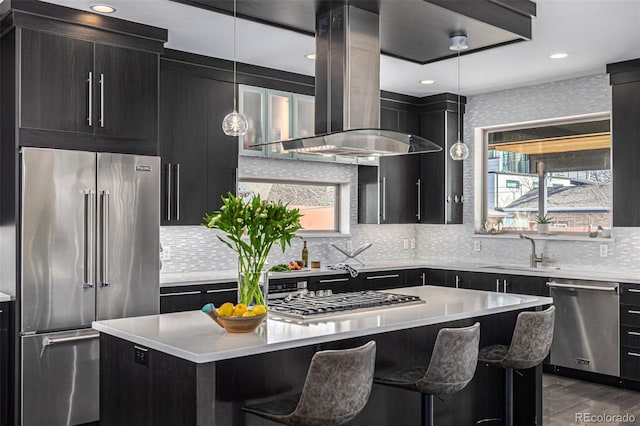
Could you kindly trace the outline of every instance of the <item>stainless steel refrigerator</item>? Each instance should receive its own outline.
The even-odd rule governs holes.
[[[156,157],[34,148],[23,148],[21,158],[21,244],[19,308],[20,332],[21,419],[24,426],[73,425],[96,421],[99,416],[99,334],[91,329],[91,321],[159,313],[159,181],[160,159]]]

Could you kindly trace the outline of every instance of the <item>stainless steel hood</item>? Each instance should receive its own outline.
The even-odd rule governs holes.
[[[290,152],[298,152],[355,157],[365,157],[441,151],[441,147],[436,144],[418,136],[380,128],[380,44],[379,31],[380,23],[379,14],[347,5],[339,5],[316,16],[315,136],[289,140],[281,142],[284,149]]]

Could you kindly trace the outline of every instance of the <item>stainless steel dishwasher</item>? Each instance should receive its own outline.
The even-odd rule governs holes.
[[[611,282],[555,279],[547,283],[556,308],[554,339],[552,344],[550,362],[554,365],[619,377],[620,368],[619,353],[619,283]]]

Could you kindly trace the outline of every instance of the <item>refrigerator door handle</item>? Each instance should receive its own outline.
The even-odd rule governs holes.
[[[84,259],[84,277],[83,288],[86,289],[93,288],[95,283],[94,280],[94,254],[93,250],[94,244],[94,232],[95,214],[94,210],[95,200],[95,191],[91,190],[85,190],[84,196],[85,220],[84,226],[85,236]]]
[[[62,337],[54,338],[46,336],[42,342],[43,348],[52,345],[56,344],[74,342],[99,338],[100,334],[99,332],[83,335],[68,337]]]
[[[109,243],[109,191],[104,189],[101,193],[101,205],[102,209],[101,228],[101,251],[100,268],[101,272],[100,287],[106,287],[110,286],[109,279],[109,257],[108,253]]]
[[[171,222],[171,209],[172,193],[171,189],[172,177],[171,178],[172,170],[172,164],[168,163],[166,167],[166,180],[165,184],[166,190],[166,220]]]

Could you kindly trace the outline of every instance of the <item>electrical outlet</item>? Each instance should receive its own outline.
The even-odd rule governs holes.
[[[481,251],[481,241],[474,241],[474,251],[478,252]]]
[[[599,247],[599,251],[600,257],[608,257],[608,245],[604,244],[601,244]]]
[[[404,240],[403,238],[403,249],[405,250],[409,249],[409,240],[405,238]]]
[[[352,239],[351,241],[350,239],[346,241],[346,249],[347,251],[351,251],[353,250]]]
[[[415,239],[411,239],[410,241],[411,245],[411,249],[415,249],[416,247],[416,241]]]
[[[135,363],[143,365],[148,366],[149,350],[149,349],[138,346],[134,346],[134,361]]]
[[[161,253],[161,260],[164,261],[170,261],[171,259],[171,247],[169,246],[163,246],[163,250]]]

